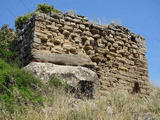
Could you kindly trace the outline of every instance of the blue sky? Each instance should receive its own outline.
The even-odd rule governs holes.
[[[46,2],[51,5],[53,5],[58,9],[64,12],[72,9],[76,11],[76,13],[86,16],[91,20],[97,21],[101,21],[103,23],[109,23],[112,21],[120,23],[125,26],[129,28],[131,31],[141,35],[145,37],[146,38],[147,48],[147,56],[149,67],[149,72],[150,80],[156,85],[160,86],[160,0],[0,0],[0,27],[4,24],[9,24],[10,27],[14,28],[14,21],[16,17],[32,11],[36,9],[38,3],[42,3]]]

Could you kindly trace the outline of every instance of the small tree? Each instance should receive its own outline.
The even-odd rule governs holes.
[[[38,4],[37,9],[33,12],[26,14],[23,16],[19,16],[15,21],[15,25],[16,29],[23,29],[24,26],[27,22],[32,16],[34,12],[38,12],[47,14],[51,12],[62,13],[62,12],[56,9],[55,9],[53,5],[48,5],[44,3],[45,4]]]
[[[53,5],[48,5],[44,3],[45,4],[38,4],[38,8],[37,8],[36,12],[45,13],[46,13],[46,14],[51,12],[62,13],[62,12],[56,9],[55,9]]]
[[[13,29],[9,28],[8,29],[8,25],[3,25],[1,29],[0,30],[0,58],[8,62],[13,63],[13,62],[17,57],[15,56],[17,56],[15,52],[14,51],[14,45],[15,47],[14,43],[16,39],[16,34]]]

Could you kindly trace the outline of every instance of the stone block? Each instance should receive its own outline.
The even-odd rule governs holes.
[[[47,53],[44,51],[42,51],[38,50],[33,53],[33,58],[34,60],[43,61],[55,64],[64,65],[80,66],[93,67],[95,67],[94,63],[93,63],[89,57],[83,55],[79,55],[65,54],[55,54]]]
[[[52,77],[57,77],[62,81],[60,82],[64,82],[68,84],[71,91],[74,91],[74,93],[77,97],[81,98],[82,97],[92,98],[96,98],[100,95],[98,95],[99,91],[99,84],[100,84],[97,76],[96,73],[86,68],[78,66],[67,66],[57,65],[49,63],[42,63],[36,62],[32,62],[25,67],[24,68],[25,70],[33,72],[35,76],[43,80],[43,82],[49,81],[48,80]]]

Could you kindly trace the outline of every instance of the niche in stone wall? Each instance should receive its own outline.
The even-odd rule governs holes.
[[[133,94],[141,92],[140,91],[140,86],[138,82],[135,82],[134,85],[132,92]]]
[[[131,41],[136,42],[136,38],[133,36],[131,36]]]

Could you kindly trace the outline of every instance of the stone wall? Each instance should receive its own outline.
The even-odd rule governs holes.
[[[19,38],[17,47],[19,52],[20,59],[21,59],[24,65],[26,65],[32,61],[37,62],[47,62],[56,64],[71,65],[75,66],[78,65],[87,67],[92,70],[96,72],[99,78],[100,84],[100,94],[105,95],[113,88],[118,88],[127,90],[132,93],[139,93],[147,95],[150,92],[149,85],[148,66],[146,56],[145,57],[146,51],[145,38],[136,34],[132,33],[129,29],[123,26],[112,24],[104,26],[97,24],[89,22],[87,17],[68,13],[63,14],[55,13],[51,13],[48,15],[40,13],[35,13],[28,23],[25,25],[23,30],[19,31]],[[69,55],[68,58],[64,56]]]

